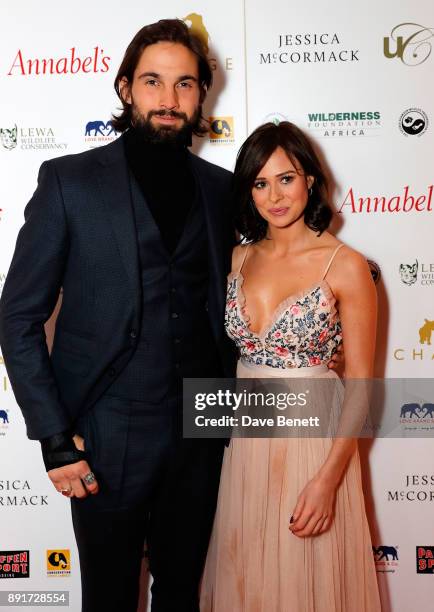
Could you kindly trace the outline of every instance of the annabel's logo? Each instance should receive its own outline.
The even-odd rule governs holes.
[[[409,22],[397,25],[392,30],[390,36],[383,38],[383,51],[386,58],[391,59],[398,57],[405,65],[412,66],[419,65],[425,62],[431,54],[432,46],[430,39],[434,37],[434,28],[425,27],[419,24]]]

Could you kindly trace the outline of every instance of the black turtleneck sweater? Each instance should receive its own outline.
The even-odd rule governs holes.
[[[195,196],[195,182],[186,144],[149,143],[134,128],[130,128],[125,134],[124,139],[127,162],[145,197],[154,219],[158,227],[164,244],[169,254],[173,254],[180,239],[190,210],[193,204]]]

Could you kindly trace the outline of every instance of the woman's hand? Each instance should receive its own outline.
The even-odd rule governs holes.
[[[315,476],[306,485],[299,495],[295,509],[289,527],[293,534],[299,537],[304,537],[318,535],[326,531],[330,526],[333,519],[333,509],[337,485],[321,476]]]

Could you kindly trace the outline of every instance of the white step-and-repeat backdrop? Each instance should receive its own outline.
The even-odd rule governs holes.
[[[391,378],[431,378],[434,366],[434,298],[434,252],[432,247],[434,224],[433,148],[434,142],[434,6],[431,0],[390,0],[349,3],[344,0],[321,2],[222,0],[218,3],[161,0],[158,5],[130,0],[120,5],[110,0],[67,4],[46,0],[42,5],[26,0],[1,8],[0,67],[0,294],[9,265],[25,206],[35,188],[38,167],[46,159],[103,145],[117,137],[108,122],[118,104],[111,85],[127,44],[140,27],[164,17],[181,17],[207,39],[216,82],[206,104],[206,115],[211,118],[210,136],[194,144],[196,153],[232,170],[236,153],[247,134],[262,122],[289,119],[307,131],[316,143],[331,174],[336,218],[334,228],[340,238],[366,255],[377,278],[380,307],[376,376]],[[384,438],[362,443],[366,495],[384,611],[431,610],[434,592],[434,467],[433,418],[421,411],[401,417],[399,405],[387,404],[388,417],[398,427],[408,421],[413,429],[420,428],[420,439]],[[54,491],[45,474],[38,443],[27,441],[23,422],[0,355],[0,590],[69,590],[71,611],[80,610],[79,567],[67,500]],[[113,550],[113,557],[98,562],[122,564]]]

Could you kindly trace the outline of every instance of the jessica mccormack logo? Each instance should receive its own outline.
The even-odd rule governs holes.
[[[323,32],[321,33],[297,33],[279,34],[277,42],[277,50],[269,51],[259,52],[259,64],[299,64],[326,63],[335,64],[345,62],[359,62],[359,49],[351,49],[343,47],[341,35],[335,32]]]

